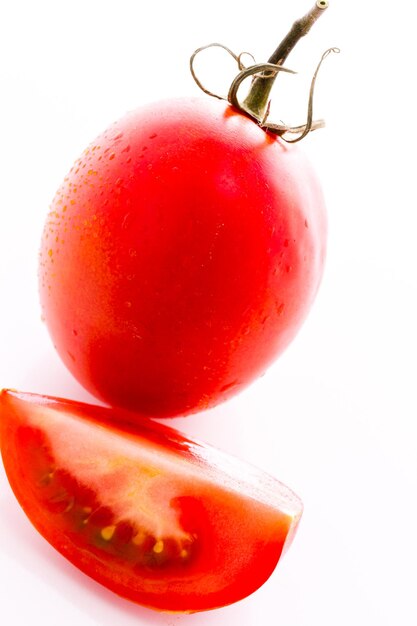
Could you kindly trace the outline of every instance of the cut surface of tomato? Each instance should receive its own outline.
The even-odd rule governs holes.
[[[121,596],[154,609],[171,611],[192,612],[220,607],[241,599],[256,590],[267,580],[293,535],[302,511],[301,502],[295,494],[274,478],[209,446],[191,440],[173,429],[146,419],[134,418],[134,427],[129,413],[49,397],[2,390],[0,397],[0,438],[3,461],[10,484],[20,504],[32,523],[50,544],[82,571]]]

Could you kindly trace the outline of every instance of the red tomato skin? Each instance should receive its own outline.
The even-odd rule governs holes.
[[[248,490],[244,478],[239,475],[240,493],[227,487],[227,479],[221,468],[225,456],[209,447],[192,441],[172,429],[146,419],[133,420],[130,414],[59,399],[7,391],[0,393],[0,438],[2,458],[10,484],[21,506],[34,526],[48,542],[80,570],[122,597],[156,610],[186,612],[203,611],[231,604],[251,594],[269,578],[283,552],[290,544],[302,512],[301,501],[284,486],[255,469],[249,469],[257,482]],[[155,567],[138,563],[137,549],[132,543],[133,529],[128,519],[118,523],[109,501],[118,502],[112,487],[98,491],[69,468],[78,466],[70,451],[79,450],[82,467],[89,466],[93,478],[102,464],[103,455],[87,456],[82,452],[83,443],[74,432],[74,417],[92,427],[90,441],[96,441],[93,430],[105,431],[111,449],[113,434],[125,436],[128,462],[126,467],[118,444],[111,472],[101,479],[102,486],[112,478],[124,486],[133,469],[135,480],[139,478],[128,452],[133,440],[146,451],[149,444],[156,465],[149,468],[151,478],[167,480],[179,495],[172,500],[161,501],[160,496],[166,492],[166,486],[155,493],[156,515],[177,509],[180,528],[196,536],[196,550],[190,561],[165,563]],[[59,436],[65,441],[67,469],[63,468],[54,452],[53,426],[47,412],[51,410],[61,415],[58,425]],[[100,539],[100,530],[113,522],[116,526],[113,540],[106,542]],[[169,458],[174,475],[164,475],[164,461]],[[272,496],[257,498],[263,489],[272,489]],[[148,491],[146,472],[145,483],[140,486],[141,494]],[[206,479],[212,472],[219,478],[218,482]],[[200,464],[205,468],[202,474],[192,470]],[[79,517],[88,510],[88,523]],[[40,426],[36,413],[40,408],[42,417]],[[129,489],[120,488],[128,500]],[[111,495],[106,505],[103,493]],[[267,488],[261,484],[266,480],[270,483]],[[243,463],[239,470],[248,471]],[[169,547],[169,536],[164,544]],[[152,541],[147,548],[152,552]],[[184,473],[185,464],[190,473]]]
[[[88,390],[105,402],[152,416],[184,415],[216,405],[241,390],[263,372],[294,338],[314,299],[322,276],[326,243],[326,217],[322,193],[315,174],[300,150],[265,132],[252,121],[224,103],[202,99],[179,99],[146,106],[125,116],[94,141],[75,164],[54,198],[44,231],[40,259],[40,294],[43,314],[54,344],[67,367]]]

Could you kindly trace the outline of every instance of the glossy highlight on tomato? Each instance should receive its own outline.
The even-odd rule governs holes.
[[[300,149],[265,131],[253,121],[224,102],[197,98],[170,100],[146,106],[128,114],[95,140],[76,162],[54,198],[44,231],[40,259],[40,292],[43,315],[55,346],[67,367],[87,389],[105,402],[152,416],[185,415],[218,404],[238,392],[266,370],[270,364],[291,342],[310,309],[322,276],[326,243],[326,220],[322,193],[314,172]]]
[[[0,438],[3,461],[10,484],[25,513],[44,538],[78,568],[120,596],[158,610],[189,612],[206,610],[230,604],[252,593],[267,580],[294,534],[302,511],[301,502],[289,489],[270,476],[213,448],[186,438],[177,431],[146,419],[132,421],[132,414],[60,399],[3,390],[0,396]]]

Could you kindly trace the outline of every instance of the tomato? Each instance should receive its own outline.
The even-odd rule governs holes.
[[[19,502],[32,523],[47,541],[82,571],[121,596],[154,609],[189,612],[205,610],[229,604],[250,594],[267,580],[294,534],[302,509],[301,502],[290,490],[271,477],[206,445],[192,441],[174,430],[146,419],[132,421],[130,413],[47,397],[4,390],[0,396],[0,437],[3,460],[10,483]]]
[[[43,315],[55,345],[67,367],[88,390],[107,403],[154,416],[183,415],[215,405],[235,394],[260,375],[293,339],[313,302],[322,276],[326,239],[326,221],[322,192],[309,163],[298,148],[265,131],[248,118],[224,102],[201,99],[179,99],[146,106],[125,116],[95,140],[77,161],[55,196],[45,227],[40,255],[40,291]]]

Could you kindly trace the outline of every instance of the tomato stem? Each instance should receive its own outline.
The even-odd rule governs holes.
[[[301,38],[306,35],[317,20],[324,12],[328,8],[329,4],[327,0],[317,0],[310,11],[301,18],[295,21],[290,30],[270,57],[267,62],[281,67],[290,53]],[[243,106],[246,110],[258,118],[263,118],[267,110],[270,92],[278,73],[267,72],[263,72],[254,78],[248,95],[244,101]]]
[[[207,94],[223,100],[227,100],[233,107],[253,120],[264,130],[279,136],[284,140],[290,143],[298,142],[306,136],[310,131],[324,126],[324,120],[313,120],[313,99],[315,84],[318,72],[324,59],[332,52],[341,52],[338,48],[333,47],[326,50],[322,56],[311,81],[308,103],[307,120],[305,124],[297,126],[289,126],[283,123],[277,124],[268,121],[270,106],[269,96],[273,85],[278,73],[283,72],[296,73],[282,65],[299,40],[308,33],[312,26],[329,6],[328,0],[316,0],[314,5],[307,14],[295,22],[289,32],[279,45],[266,63],[255,63],[246,68],[241,61],[243,53],[237,55],[224,45],[215,42],[199,48],[190,57],[190,70],[193,78],[199,87]],[[202,51],[213,47],[221,47],[237,61],[240,71],[231,83],[227,97],[215,94],[204,87],[197,77],[194,68],[195,57]],[[238,96],[239,87],[248,77],[253,77],[249,92],[245,100],[241,103]],[[298,135],[292,139],[287,138],[288,134]]]

